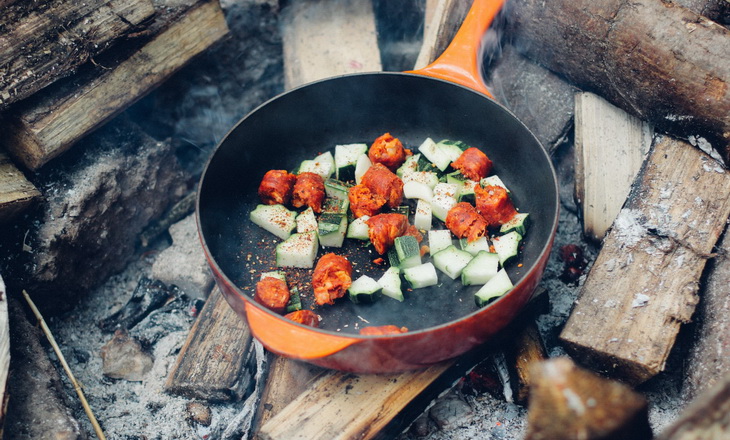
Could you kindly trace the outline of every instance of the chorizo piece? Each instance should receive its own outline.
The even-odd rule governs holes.
[[[403,197],[403,181],[382,164],[376,163],[366,171],[362,178],[361,184],[365,186],[372,192],[385,198],[389,207],[394,208],[401,204]]]
[[[320,213],[322,209],[322,204],[325,198],[325,193],[324,180],[320,175],[310,172],[304,172],[297,175],[292,192],[292,205],[297,208],[308,206],[312,208],[315,213]]]
[[[266,277],[257,282],[255,291],[254,300],[265,307],[277,313],[281,313],[284,312],[289,301],[290,297],[290,292],[285,281],[272,277]]]
[[[311,310],[307,310],[306,309],[292,312],[284,315],[284,317],[295,322],[305,325],[317,328],[319,325],[319,316]]]
[[[385,325],[381,326],[369,326],[361,328],[358,332],[362,335],[378,335],[399,334],[408,332],[408,328],[404,327],[400,327],[393,325]]]
[[[506,190],[500,186],[488,186],[482,188],[475,186],[476,206],[478,211],[486,221],[489,227],[494,227],[505,223],[512,219],[517,212]]]
[[[400,140],[394,137],[389,133],[385,133],[374,141],[368,151],[368,156],[372,163],[381,163],[391,171],[395,172],[403,163],[406,157],[406,152]]]
[[[448,211],[445,221],[446,227],[458,238],[467,238],[467,242],[471,242],[485,235],[487,227],[487,222],[477,210],[474,206],[467,202],[458,203]]]
[[[385,214],[379,214],[369,218],[366,222],[369,228],[369,238],[378,253],[382,255],[386,253],[389,248],[393,246],[396,238],[403,235],[407,232],[409,226],[408,219],[405,215],[396,213],[389,213]]]
[[[258,189],[258,193],[262,203],[267,205],[280,204],[285,205],[289,203],[291,198],[294,184],[296,180],[296,176],[284,170],[269,170],[264,175]]]
[[[362,217],[364,215],[373,216],[379,212],[386,203],[386,199],[380,195],[371,192],[369,188],[361,184],[362,185],[355,185],[348,190],[348,197],[350,204],[350,208],[356,218]]]
[[[478,181],[487,176],[492,168],[492,162],[485,153],[478,149],[473,147],[470,147],[463,152],[457,160],[450,165],[461,172],[466,177],[471,180]]]
[[[345,257],[331,253],[327,253],[320,258],[314,270],[312,282],[315,298],[315,302],[319,305],[330,304],[334,304],[334,300],[345,295],[352,282],[352,265]]]

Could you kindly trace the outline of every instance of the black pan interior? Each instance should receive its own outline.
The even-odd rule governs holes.
[[[311,84],[288,92],[266,103],[243,119],[228,135],[211,157],[200,184],[198,213],[204,242],[217,265],[229,279],[249,295],[262,272],[273,269],[274,247],[279,240],[249,222],[248,215],[258,202],[256,190],[262,176],[269,169],[295,169],[302,160],[311,158],[340,144],[372,141],[386,131],[401,139],[406,147],[415,150],[425,138],[461,140],[484,151],[494,163],[494,170],[511,190],[514,202],[520,211],[530,213],[532,220],[519,261],[507,269],[516,284],[546,248],[557,217],[557,192],[554,174],[549,157],[531,133],[510,113],[486,97],[461,86],[416,75],[397,73],[374,73],[339,77]],[[323,317],[321,329],[356,333],[364,325],[394,324],[416,330],[440,325],[463,317],[477,310],[473,300],[474,287],[466,288],[439,273],[440,284],[435,287],[406,292],[406,301],[401,303],[386,297],[371,305],[356,305],[344,297],[335,305],[314,308]],[[371,247],[352,242],[346,249],[331,249],[354,260],[355,271],[377,277],[385,268],[371,262],[378,256]],[[311,304],[311,293],[307,290],[312,271],[288,269],[289,281],[301,283],[306,306]]]

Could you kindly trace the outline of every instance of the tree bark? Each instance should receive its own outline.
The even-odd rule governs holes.
[[[514,36],[516,46],[529,57],[550,69],[564,76],[579,87],[597,94],[642,120],[650,122],[659,130],[668,132],[690,140],[693,144],[705,147],[709,144],[715,147],[726,160],[730,159],[730,83],[730,30],[680,6],[662,0],[643,0],[632,2],[621,0],[592,1],[586,0],[556,0],[549,2],[538,0],[517,0],[511,4],[510,24],[506,30]]]

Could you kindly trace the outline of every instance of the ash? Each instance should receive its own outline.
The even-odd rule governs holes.
[[[163,237],[119,274],[91,293],[69,314],[53,319],[49,323],[108,438],[123,439],[230,439],[247,437],[252,404],[250,399],[229,403],[202,402],[211,412],[210,426],[191,421],[185,407],[191,400],[164,392],[164,384],[195,319],[193,299],[181,298],[179,307],[160,308],[131,329],[143,340],[155,341],[145,348],[154,356],[154,364],[141,383],[107,378],[102,373],[101,349],[111,338],[111,333],[102,331],[97,324],[124,306],[142,277],[151,277],[151,269],[158,252],[169,245],[169,239]],[[257,105],[282,90],[281,57],[274,12],[266,1],[222,2],[233,36],[171,79],[157,91],[129,111],[153,135],[160,138],[171,137],[180,143],[180,150],[188,156],[190,173],[198,172],[214,145],[237,120]],[[461,381],[438,399],[397,438],[404,440],[522,439],[526,430],[527,409],[498,394],[465,392]],[[556,339],[577,297],[584,275],[565,281],[565,264],[558,253],[562,246],[576,244],[582,249],[588,266],[595,259],[598,248],[583,237],[577,208],[572,199],[572,147],[566,142],[556,152],[554,159],[561,178],[562,206],[558,233],[542,284],[549,296],[551,310],[539,317],[537,323],[550,357],[565,355]],[[680,346],[671,358],[666,372],[638,389],[650,400],[650,421],[655,433],[673,421],[684,404],[680,398],[682,371]],[[94,432],[79,403],[74,406],[75,415],[87,432]],[[69,400],[77,402],[72,385],[66,383]],[[234,63],[242,63],[240,68],[230,69]]]

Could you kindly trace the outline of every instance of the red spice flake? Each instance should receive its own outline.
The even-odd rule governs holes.
[[[383,265],[385,262],[386,261],[382,258],[377,258],[372,261],[372,262],[377,265]]]

